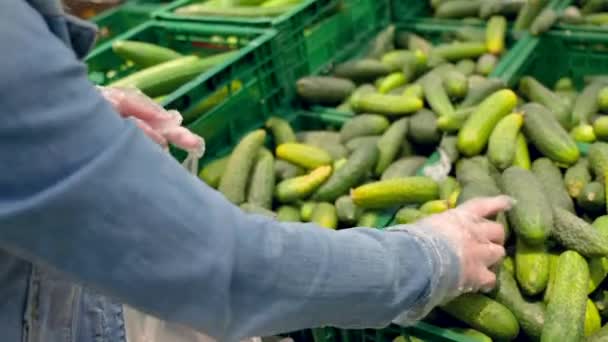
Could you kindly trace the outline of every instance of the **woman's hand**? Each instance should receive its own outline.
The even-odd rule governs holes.
[[[99,87],[102,94],[124,118],[131,117],[145,134],[161,146],[165,147],[170,143],[187,151],[198,150],[203,143],[203,139],[191,132],[187,129],[181,126],[182,118],[178,112],[173,110],[167,111],[161,106],[148,97],[140,91],[134,88],[124,89],[126,88]]]

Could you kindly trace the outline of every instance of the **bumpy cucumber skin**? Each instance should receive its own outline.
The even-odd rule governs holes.
[[[391,125],[382,136],[377,143],[379,154],[378,160],[374,171],[376,175],[380,176],[384,172],[397,156],[402,142],[406,137],[408,126],[408,118],[402,118]]]
[[[461,108],[467,108],[475,106],[480,103],[489,96],[499,90],[505,88],[504,82],[500,79],[490,78],[474,86],[469,86],[469,90],[465,98],[458,107]]]
[[[496,167],[503,170],[511,166],[515,157],[515,153],[517,145],[517,139],[520,129],[523,124],[523,116],[517,112],[506,116],[500,120],[492,132],[489,139],[487,153],[490,160]]]
[[[468,90],[468,78],[458,70],[454,69],[447,72],[444,76],[444,86],[449,96],[459,99],[463,98],[466,94]]]
[[[354,224],[358,219],[361,215],[361,209],[356,206],[350,196],[341,196],[335,201],[335,205],[339,221],[348,224]]]
[[[605,84],[606,83],[600,82],[595,82],[586,86],[580,94],[576,97],[572,111],[574,119],[578,121],[583,124],[590,123],[591,118],[598,112],[599,106],[597,99],[599,93]]]
[[[524,122],[523,131],[528,140],[533,143],[540,152],[547,157],[560,164],[566,165],[572,165],[579,159],[580,153],[576,144],[565,129],[561,126],[555,117],[544,107],[536,103],[528,103],[522,107],[525,117]]]
[[[321,166],[331,164],[333,160],[329,153],[322,149],[311,145],[296,143],[285,143],[276,147],[276,156],[293,164],[309,169],[314,169]]]
[[[274,138],[275,145],[279,145],[285,143],[289,143],[296,142],[296,136],[290,124],[285,120],[281,118],[273,117],[267,120],[265,126],[270,129]]]
[[[549,256],[545,244],[541,244],[537,246],[529,246],[519,239],[516,244],[515,261],[516,277],[519,284],[524,293],[531,296],[541,293],[545,288],[547,284],[549,276]]]
[[[552,234],[555,239],[563,246],[569,249],[577,252],[587,257],[603,257],[608,256],[608,238],[582,219],[571,213],[560,208],[554,208],[554,224]]]
[[[598,331],[594,334],[588,337],[583,341],[585,342],[604,342],[608,340],[608,324],[606,324]]]
[[[571,212],[574,212],[574,204],[565,187],[564,181],[560,169],[552,162],[547,158],[540,158],[535,160],[532,166],[532,170],[537,178],[540,182],[547,198],[552,204],[554,206],[560,207]]]
[[[598,182],[590,182],[585,186],[580,194],[577,199],[577,203],[586,213],[591,214],[598,214],[604,211],[606,205],[604,185]]]
[[[508,213],[509,222],[522,240],[528,244],[533,246],[537,246],[544,243],[549,236],[553,222],[553,216],[551,207],[546,197],[541,184],[532,172],[516,167],[511,167],[504,171],[501,181],[502,189],[505,194],[514,198],[517,202]]]
[[[297,200],[306,198],[311,194],[330,177],[332,170],[331,166],[322,166],[305,175],[285,180],[276,185],[275,196],[281,203],[289,203]]]
[[[506,89],[497,91],[481,103],[478,107],[467,119],[464,125],[460,130],[458,136],[458,147],[461,153],[467,156],[473,156],[479,154],[483,150],[487,143],[490,135],[498,122],[505,116],[511,112],[517,103],[517,96],[510,90]]]
[[[572,342],[582,341],[584,325],[587,297],[587,289],[589,281],[589,273],[585,259],[580,255],[573,251],[566,251],[560,255],[557,266],[555,278],[552,293],[547,308],[544,325],[541,336],[541,342],[551,342],[555,341]]]
[[[510,310],[503,305],[483,295],[479,294],[470,293],[459,296],[441,308],[452,316],[466,323],[472,327],[486,334],[495,339],[502,340],[513,340],[519,333],[519,325],[517,320]]]
[[[293,164],[283,160],[275,160],[275,177],[277,181],[280,181],[304,175],[306,173],[305,169]]]
[[[439,199],[440,200],[435,200],[429,201],[423,204],[420,208],[420,212],[426,215],[430,215],[440,213],[445,211],[449,209],[448,201]]]
[[[535,340],[539,340],[545,320],[545,306],[541,303],[532,303],[527,301],[521,294],[513,275],[504,263],[497,275],[497,289],[495,299],[500,303],[506,306],[513,314],[517,319],[521,328],[527,335]]]
[[[417,221],[425,217],[426,215],[421,212],[420,210],[413,208],[406,207],[399,210],[396,214],[395,219],[398,224],[409,224]]]
[[[259,153],[250,179],[247,202],[269,210],[271,209],[274,189],[275,185],[274,156],[266,149],[261,149]]]
[[[414,177],[400,178],[375,182],[360,186],[351,191],[351,196],[355,204],[364,208],[388,208],[401,205],[410,204],[421,204],[438,198],[438,184],[429,177]]]
[[[530,100],[541,104],[549,109],[549,113],[553,115],[564,128],[569,129],[572,125],[574,120],[573,120],[569,109],[559,96],[532,77],[527,76],[521,78],[519,85],[519,90]]]
[[[354,117],[345,122],[340,131],[340,140],[343,142],[347,142],[354,138],[364,136],[372,136],[382,134],[390,125],[389,121],[384,116],[372,114],[363,114]]]
[[[352,152],[361,147],[369,145],[376,145],[381,136],[377,135],[379,136],[365,136],[354,138],[348,141],[345,146],[351,152]]]
[[[300,222],[300,210],[297,208],[293,206],[284,205],[284,206],[279,207],[277,211],[277,220],[281,222]]]
[[[608,116],[603,116],[597,119],[596,119],[593,125],[594,133],[597,139],[601,141],[608,141]]]
[[[498,58],[494,55],[490,54],[484,54],[478,59],[476,67],[476,72],[479,74],[483,76],[487,76],[491,74],[496,66],[498,62]]]
[[[381,177],[381,180],[385,180],[415,176],[420,167],[424,165],[426,158],[418,156],[414,156],[410,157],[405,157],[394,162],[384,171]]]
[[[409,121],[408,136],[408,140],[409,140],[416,144],[423,145],[431,145],[436,146],[441,139],[442,135],[437,126],[437,115],[431,111],[426,109],[422,109],[413,115]]]
[[[331,105],[338,104],[343,101],[355,90],[356,86],[351,80],[327,76],[308,76],[298,80],[296,84],[296,89],[299,96],[309,103]]]
[[[349,189],[356,185],[364,176],[370,172],[377,162],[379,154],[378,149],[373,145],[369,145],[355,150],[342,167],[334,172],[326,182],[317,190],[313,196],[313,200],[320,201],[334,201],[339,197],[348,193]]]
[[[591,180],[591,174],[589,168],[589,163],[587,159],[581,158],[578,162],[566,170],[564,180],[567,190],[569,194],[572,198],[578,198],[583,189]]]
[[[312,212],[311,222],[317,224],[322,227],[330,229],[337,229],[338,219],[336,209],[332,203],[322,202],[317,204],[314,208]]]
[[[608,171],[608,143],[601,142],[597,142],[590,145],[588,153],[588,159],[592,170],[598,180],[603,183],[605,182],[605,172]]]
[[[432,53],[437,56],[446,60],[451,61],[455,61],[463,59],[476,58],[482,55],[487,52],[487,49],[484,42],[456,42],[452,43],[444,44],[436,46]]]
[[[478,0],[455,0],[441,3],[437,8],[435,12],[435,17],[440,18],[464,18],[468,17],[477,16],[480,7],[482,2]]]
[[[423,107],[423,103],[422,100],[416,97],[407,97],[395,95],[378,94],[374,93],[370,93],[366,94],[361,94],[352,98],[352,108],[359,112],[367,112],[381,114],[389,116],[399,116],[414,113]]]
[[[549,277],[545,291],[543,297],[543,303],[547,304],[551,295],[555,278],[557,266],[557,263],[559,259],[559,255],[553,252],[549,254]]]
[[[257,130],[248,134],[241,140],[232,153],[226,167],[225,172],[220,181],[218,189],[228,200],[235,204],[239,204],[244,203],[247,184],[250,172],[252,168],[259,149],[263,145],[266,135],[265,131],[261,130]]]
[[[526,139],[523,133],[519,133],[516,142],[516,148],[513,162],[513,166],[517,166],[524,169],[529,170],[531,167],[531,163],[528,146]]]
[[[425,76],[421,82],[426,101],[437,115],[442,116],[450,116],[454,115],[454,108],[445,89],[441,76],[436,73],[431,73]]]
[[[507,24],[505,17],[501,16],[493,16],[488,20],[486,30],[486,47],[489,52],[495,55],[499,55],[504,51],[505,43],[505,39]]]
[[[200,171],[199,176],[206,184],[216,189],[222,177],[229,160],[230,156],[226,156],[226,157],[218,159],[212,162],[207,165]]]
[[[547,7],[538,15],[532,23],[529,30],[532,35],[537,36],[545,32],[551,28],[558,18],[558,14],[553,8]]]
[[[390,69],[386,65],[379,61],[374,59],[362,59],[360,60],[350,61],[337,65],[334,70],[334,74],[336,77],[349,79],[358,83],[369,82],[381,77],[388,75],[390,73]]]
[[[249,203],[245,202],[247,203],[242,203],[239,207],[244,211],[250,214],[254,214],[261,215],[273,218],[276,218],[276,214],[274,212],[264,208],[258,206],[254,204]]]
[[[592,335],[601,329],[601,318],[598,310],[593,301],[588,298],[586,307],[584,327],[584,336],[587,337]]]
[[[530,0],[525,3],[523,7],[519,12],[514,25],[514,31],[523,31],[529,28],[536,17],[541,11],[543,7],[544,7],[548,0]]]

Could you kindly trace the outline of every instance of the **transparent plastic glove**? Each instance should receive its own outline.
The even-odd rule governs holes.
[[[434,258],[435,274],[432,281],[430,293],[426,301],[408,310],[398,317],[394,322],[401,325],[410,325],[426,316],[435,306],[443,304],[466,292],[489,291],[495,286],[496,276],[492,271],[493,266],[497,265],[505,255],[504,242],[504,229],[501,224],[486,219],[502,211],[509,210],[514,201],[506,195],[497,197],[473,199],[455,208],[439,214],[430,216],[410,226],[397,227],[393,230],[404,231],[416,236]]]

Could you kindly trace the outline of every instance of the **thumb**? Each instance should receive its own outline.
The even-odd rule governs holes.
[[[502,196],[479,198],[473,199],[468,201],[461,205],[458,209],[463,210],[475,216],[482,217],[489,217],[497,214],[500,212],[508,210],[512,207],[514,203],[514,199],[508,196]]]

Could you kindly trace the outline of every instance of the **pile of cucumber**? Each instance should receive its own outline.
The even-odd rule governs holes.
[[[608,2],[601,0],[588,0],[584,1],[576,1],[576,5],[571,6],[565,9],[561,18],[561,22],[568,24],[578,25],[582,25],[605,26],[608,22]]]
[[[547,30],[558,20],[561,14],[549,6],[550,0],[429,0],[435,18],[448,19],[465,19],[475,23],[477,19],[486,20],[492,16],[497,15],[501,15],[514,20],[513,28],[515,32],[519,32],[528,31],[534,35],[538,35]]]
[[[176,14],[184,16],[215,16],[252,18],[261,17],[273,17],[278,16],[292,9],[295,5],[300,4],[303,0],[206,0],[202,1],[196,1],[188,5],[180,7],[175,10]]]

